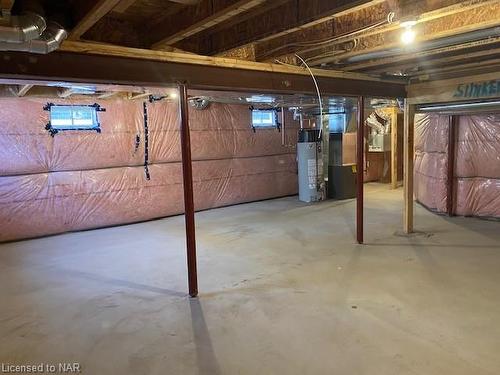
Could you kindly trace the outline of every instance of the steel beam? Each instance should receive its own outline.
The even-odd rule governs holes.
[[[35,55],[19,52],[3,52],[0,61],[0,79],[44,80],[54,82],[135,85],[154,87],[175,87],[178,82],[184,82],[192,89],[201,89],[292,94],[316,94],[315,88],[309,75],[243,69],[239,69],[236,63],[234,67],[224,67],[213,65],[205,65],[141,59],[127,56],[116,56],[58,51],[47,55]],[[357,79],[348,77],[328,77],[320,76],[316,78],[324,95],[355,96],[361,95],[380,97],[406,97],[406,86],[400,82],[393,82]]]

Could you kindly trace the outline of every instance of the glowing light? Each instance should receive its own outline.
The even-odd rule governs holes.
[[[410,27],[406,27],[404,32],[402,33],[401,38],[402,43],[406,45],[412,44],[415,41],[416,35],[415,31],[413,30],[411,26]]]
[[[177,99],[178,95],[176,92],[171,92],[173,93],[169,94],[169,98],[173,99]]]

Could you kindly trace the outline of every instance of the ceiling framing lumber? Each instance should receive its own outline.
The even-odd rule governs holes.
[[[24,53],[6,52],[0,62],[0,79],[44,80],[61,82],[126,85],[138,85],[144,87],[171,87],[181,83],[187,84],[190,89],[204,89],[280,93],[294,93],[315,94],[315,88],[308,71],[302,67],[280,65],[177,53],[137,49],[88,43],[67,41],[63,45],[61,50],[51,54],[35,56]],[[383,80],[362,74],[315,69],[313,70],[322,92],[327,95],[391,97],[402,97],[406,96],[405,81]]]
[[[116,6],[112,9],[112,11],[120,13],[122,13],[124,12],[134,4],[137,0],[120,0]]]
[[[70,40],[78,40],[84,34],[102,18],[116,7],[122,0],[99,0],[92,8],[78,23],[72,30],[68,38]]]
[[[371,0],[369,1],[365,0],[363,1],[357,1],[348,3],[343,6],[335,6],[328,11],[317,14],[313,20],[308,20],[305,22],[300,22],[292,27],[288,27],[283,30],[276,32],[267,33],[268,35],[255,38],[250,38],[239,46],[230,46],[230,49],[244,48],[249,43],[254,44],[258,44],[271,41],[288,36],[288,35],[310,29],[339,17],[351,14],[376,5],[384,3],[386,0]],[[227,47],[226,49],[214,51],[218,54],[223,54],[229,50]]]
[[[408,85],[408,102],[412,104],[446,103],[450,102],[477,101],[499,97],[500,93],[500,71],[496,71],[490,73],[473,75],[469,75],[457,78],[438,80],[429,82],[412,84]],[[465,98],[457,95],[457,90],[464,85],[474,85],[478,87],[486,87],[488,90],[480,90],[479,95],[469,98]],[[495,90],[488,89],[494,87]]]
[[[171,45],[209,28],[219,24],[223,22],[260,5],[264,3],[267,0],[240,0],[235,3],[216,12],[178,31],[171,35],[168,35],[152,45],[152,49],[159,49],[166,45]]]
[[[482,29],[494,28],[500,25],[500,3],[496,2],[485,7],[479,7],[467,12],[465,17],[449,14],[438,19],[436,18],[428,22],[417,25],[419,36],[416,43],[429,41],[465,33]],[[371,33],[358,38],[358,47],[351,51],[339,54],[332,54],[330,49],[328,53],[321,55],[314,54],[308,55],[309,59],[311,65],[318,65],[336,62],[348,64],[341,69],[349,70],[353,70],[370,66],[375,66],[384,59],[381,59],[358,63],[349,62],[349,58],[368,53],[393,49],[400,49],[398,53],[404,59],[415,52],[411,50],[404,50],[401,45],[399,29],[379,32],[376,36]]]
[[[422,75],[431,69],[439,69],[445,66],[449,66],[455,64],[463,64],[463,60],[472,61],[481,61],[486,58],[497,58],[500,54],[500,43],[498,48],[493,48],[489,45],[488,49],[465,53],[467,54],[459,53],[458,55],[454,55],[442,57],[434,57],[431,55],[422,58],[422,56],[414,56],[418,59],[418,63],[416,66],[415,61],[401,61],[401,59],[395,60],[385,60],[385,65],[381,64],[374,68],[372,67],[368,68],[370,73],[375,73],[377,74],[386,72],[390,67],[394,67],[401,71],[413,68],[418,67],[418,71],[408,73],[412,76],[415,75]]]
[[[18,97],[22,97],[26,95],[31,88],[33,88],[34,85],[32,84],[27,84],[23,85],[20,85],[16,94]]]

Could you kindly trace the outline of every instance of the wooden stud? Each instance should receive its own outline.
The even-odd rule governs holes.
[[[397,189],[398,185],[398,125],[398,109],[398,107],[391,108],[391,185],[392,189]]]
[[[24,84],[26,85],[19,86],[19,88],[16,94],[18,97],[22,97],[26,95],[29,90],[35,85],[32,84]]]
[[[404,113],[404,220],[404,232],[408,234],[412,233],[414,229],[414,127],[415,105],[409,104],[408,100],[405,100]]]

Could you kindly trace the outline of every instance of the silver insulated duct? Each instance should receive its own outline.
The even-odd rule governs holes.
[[[42,54],[46,54],[58,49],[61,43],[67,38],[68,34],[61,26],[54,22],[47,22],[45,18],[37,12],[44,13],[42,8],[33,11],[32,9],[28,10],[22,10],[19,15],[12,16],[9,15],[0,20],[0,51],[18,51]],[[35,2],[30,2],[35,4],[35,8],[40,5]],[[5,14],[2,9],[3,16]]]
[[[43,32],[46,28],[46,23],[44,18],[37,14],[29,13],[18,16],[11,16],[7,25],[0,24],[0,41],[14,43],[22,43],[40,37]]]
[[[50,21],[47,27],[39,38],[26,41],[22,43],[15,43],[0,41],[0,50],[7,51],[19,51],[42,54],[46,54],[58,49],[60,45],[68,36],[67,32],[59,25]]]

